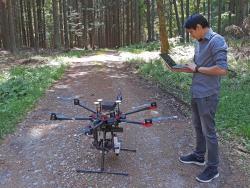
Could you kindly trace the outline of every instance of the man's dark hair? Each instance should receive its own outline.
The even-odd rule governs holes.
[[[198,23],[199,24],[203,27],[202,28],[210,27],[209,26],[209,24],[206,18],[200,14],[194,14],[190,16],[189,16],[185,23],[184,24],[184,28],[189,29],[196,29]]]

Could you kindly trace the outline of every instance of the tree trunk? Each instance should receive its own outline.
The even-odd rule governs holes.
[[[126,13],[126,19],[127,17],[126,22],[126,45],[130,45],[131,43],[131,41],[130,38],[131,40],[130,35],[130,19],[131,21],[130,16],[130,1],[132,0],[128,0],[127,2]]]
[[[13,12],[14,26],[14,32],[15,30],[14,36],[15,34],[16,48],[19,49],[20,49],[20,46],[22,46],[22,33],[21,24],[20,5],[19,7],[20,3],[17,1],[12,1]]]
[[[211,25],[211,0],[208,0],[207,11],[208,11],[207,18],[209,24]]]
[[[43,16],[42,21],[42,27],[43,25],[42,30],[42,46],[43,48],[47,48],[47,41],[46,32],[47,34],[46,28],[46,24],[45,9],[45,0],[42,0],[42,18]]]
[[[147,21],[147,25],[148,37],[147,41],[150,42],[152,39],[152,35],[151,30],[152,32],[151,25],[151,0],[146,0],[145,3],[146,3],[147,11],[147,16],[146,17]]]
[[[150,0],[152,1],[152,5],[151,8],[152,6],[151,15],[151,40],[154,41],[155,39],[155,34],[154,29],[155,31],[154,27],[155,15],[155,0]]]
[[[37,0],[36,2],[37,8],[36,6],[37,10],[37,23],[40,23],[36,25],[38,26],[37,27],[38,33],[36,33],[39,43],[39,47],[43,47],[43,26],[44,28],[43,24],[44,22],[42,20],[42,3],[41,5],[42,1],[41,0]]]
[[[185,31],[183,26],[184,24],[184,5],[183,0],[180,0],[181,6],[181,32],[182,30],[181,37],[182,35],[181,42],[183,42],[184,44],[185,40]]]
[[[229,3],[229,14],[228,21],[228,25],[231,25],[232,23],[232,19],[233,5],[233,0],[230,0]]]
[[[24,7],[23,0],[20,0],[20,17],[21,21],[20,26],[21,24],[21,29],[22,37],[21,35],[22,40],[22,44],[25,46],[27,46],[27,42],[26,29],[26,25],[24,19],[25,21],[25,17],[24,12],[25,11]]]
[[[166,27],[166,21],[164,13],[165,11],[164,12],[163,0],[157,0],[157,10],[159,18],[159,31],[160,35],[161,49],[161,53],[168,53],[169,51],[170,46],[169,45],[167,32]]]
[[[138,1],[134,1],[136,2],[135,5],[135,41],[136,43],[140,42],[140,35],[139,30],[140,32],[139,19],[139,13],[140,15],[139,7],[139,3]]]
[[[64,37],[65,49],[68,50],[69,48],[69,37],[68,26],[68,22],[67,9],[68,5],[67,4],[67,0],[63,0],[63,14],[64,28],[63,26],[64,30]]]
[[[134,44],[135,43],[134,36],[134,17],[135,19],[134,14],[134,2],[136,1],[131,0],[130,8],[130,12],[131,16],[130,15],[131,18],[130,23],[131,29],[130,30],[131,40],[131,44]]]
[[[203,1],[203,14],[205,17],[206,13],[206,3],[207,2]]]
[[[10,48],[10,42],[8,22],[8,12],[5,10],[7,10],[6,3],[5,1],[0,1],[0,11],[1,27],[1,36],[0,38],[2,38],[3,47],[4,49],[9,50]]]
[[[245,15],[246,9],[245,11],[245,7],[247,7],[247,3],[246,0],[239,0],[236,4],[236,24],[239,26],[241,26]]]
[[[8,12],[9,28],[9,33],[8,37],[10,37],[10,48],[11,52],[15,54],[17,51],[16,45],[15,34],[14,16],[12,4],[12,0],[8,0],[7,3],[8,8]]]
[[[174,7],[175,11],[176,20],[178,31],[179,36],[181,36],[181,29],[179,17],[177,4],[176,0],[173,0]]]
[[[94,7],[93,2],[92,0],[88,0],[88,7],[90,11],[88,11],[88,21],[89,27],[87,28],[89,28],[88,32],[89,38],[89,43],[91,48],[94,49],[95,39],[95,24],[94,26],[95,21],[94,16],[95,18],[94,13]]]
[[[190,8],[190,6],[189,2],[190,4],[189,0],[186,0],[186,18],[188,18],[190,13],[190,9],[189,11]],[[189,42],[189,32],[186,32],[186,42]],[[198,0],[197,3],[198,5],[197,6],[198,8],[197,9],[199,10],[199,2],[201,1]]]
[[[52,31],[54,31],[53,35],[54,33],[53,37],[54,41],[53,39],[54,43],[54,48],[59,49],[61,48],[60,35],[60,25],[59,21],[58,8],[58,0],[52,0],[53,10],[53,26],[54,30]]]
[[[169,0],[169,8],[170,6],[169,10],[170,8],[169,15],[169,22],[168,20],[169,26],[169,33],[171,39],[173,36],[173,26],[172,21],[173,9],[172,2],[173,1]]]
[[[218,0],[218,31],[217,31],[220,35],[221,33],[221,0]]]
[[[60,29],[60,37],[61,45],[64,46],[65,46],[64,41],[64,34],[63,29],[64,31],[63,24],[64,26],[63,22],[64,24],[63,19],[63,4],[61,0],[59,0],[59,21],[60,25],[59,23],[60,27],[59,25]]]
[[[35,46],[34,46],[36,51],[38,51],[39,47],[39,37],[38,33],[39,35],[38,26],[37,14],[36,7],[36,2],[34,1],[32,1],[33,18],[34,28],[35,29],[34,32],[35,38],[34,42]]]
[[[200,5],[200,0],[196,0],[196,13],[199,13]],[[189,7],[189,4],[188,5]]]

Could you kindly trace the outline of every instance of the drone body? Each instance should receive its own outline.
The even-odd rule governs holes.
[[[95,148],[101,151],[102,155],[101,168],[100,170],[77,170],[77,172],[84,173],[103,173],[121,175],[128,175],[127,173],[113,172],[109,172],[104,170],[104,157],[107,152],[111,150],[118,156],[121,150],[136,152],[132,150],[121,148],[121,144],[118,138],[117,133],[122,133],[123,129],[120,125],[120,123],[125,123],[141,125],[147,127],[152,126],[152,119],[145,119],[144,122],[134,121],[128,120],[127,117],[128,115],[136,113],[147,110],[152,110],[157,108],[156,102],[152,102],[149,104],[126,113],[121,112],[120,107],[122,100],[122,96],[118,94],[116,102],[104,101],[101,98],[94,102],[96,108],[95,110],[91,109],[84,105],[80,104],[79,99],[74,99],[74,105],[77,105],[92,113],[89,117],[77,117],[71,118],[63,117],[59,117],[54,113],[52,113],[50,119],[53,120],[85,120],[90,121],[90,124],[84,128],[84,134],[88,136],[92,136],[94,140],[92,143]],[[175,116],[169,117],[169,120],[175,118]]]

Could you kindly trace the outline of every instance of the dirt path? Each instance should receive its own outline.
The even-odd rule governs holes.
[[[165,187],[175,188],[184,187],[248,187],[250,181],[248,177],[227,160],[226,148],[221,150],[220,178],[208,184],[201,184],[195,181],[195,176],[202,171],[202,167],[181,164],[178,160],[179,155],[190,151],[194,143],[190,120],[181,114],[180,106],[174,98],[163,93],[153,85],[145,82],[132,74],[115,67],[119,62],[101,65],[92,65],[85,62],[76,63],[66,72],[65,76],[52,87],[38,103],[36,107],[19,126],[18,130],[12,135],[7,136],[0,146],[0,188],[56,188],[109,187]],[[155,100],[158,104],[158,116],[165,116],[178,115],[178,120],[155,124],[151,129],[132,125],[124,125],[124,132],[121,136],[124,147],[137,150],[137,153],[123,152],[117,157],[111,152],[107,154],[105,162],[107,170],[129,172],[129,177],[123,176],[99,174],[82,174],[76,173],[76,169],[92,169],[99,168],[101,154],[91,147],[91,139],[81,134],[81,129],[88,123],[71,121],[65,122],[49,121],[49,112],[57,112],[74,116],[79,115],[89,115],[86,111],[73,105],[72,99],[78,97],[89,106],[98,98],[111,100],[115,98],[118,88],[122,88],[124,100],[122,104],[122,110],[127,111],[133,107],[144,104],[149,101]],[[144,112],[130,117],[135,120],[155,116],[156,113]]]

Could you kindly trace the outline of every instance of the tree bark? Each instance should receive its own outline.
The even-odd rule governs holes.
[[[218,0],[218,24],[217,28],[218,26],[218,31],[217,31],[220,35],[221,33],[221,0]]]
[[[64,30],[64,37],[65,49],[68,50],[69,48],[69,37],[68,26],[68,22],[67,9],[68,5],[67,4],[67,0],[63,0],[63,14],[64,28],[63,26]]]
[[[151,8],[152,6],[151,15],[151,37],[153,42],[155,39],[155,30],[154,32],[155,28],[154,26],[155,24],[154,25],[155,17],[155,0],[152,0],[152,4]]]
[[[188,0],[186,0],[186,20],[189,16],[190,12],[190,1]],[[186,42],[189,42],[189,32],[186,32]],[[198,0],[197,3],[199,4],[197,5],[198,8],[197,9],[199,10],[199,6],[198,6],[200,4],[198,2],[201,2]]]
[[[200,5],[200,0],[196,0],[196,13],[199,13]],[[189,4],[188,5],[189,7]]]
[[[179,36],[181,36],[181,30],[179,16],[178,11],[177,2],[178,1],[174,0],[173,1],[175,12],[176,20],[178,31]]]
[[[11,49],[10,48],[10,42],[8,22],[8,13],[6,8],[7,8],[6,2],[4,1],[0,1],[0,11],[1,27],[1,36],[0,38],[2,38],[3,48],[7,50]]]
[[[34,39],[34,43],[35,47],[34,45],[36,51],[38,51],[39,47],[39,37],[38,24],[37,15],[36,6],[36,2],[34,1],[32,1],[33,18],[34,28],[34,33],[35,37]]]
[[[53,10],[53,21],[54,35],[53,37],[54,41],[53,39],[54,43],[54,48],[59,49],[61,48],[60,33],[59,29],[60,30],[59,16],[58,13],[58,0],[52,0]]]
[[[130,11],[130,6],[131,8],[130,4],[131,0],[129,0],[127,1],[126,14],[126,45],[130,45],[131,43],[131,37],[130,32],[131,34],[130,30],[131,26],[130,28],[130,19],[131,21],[130,14],[131,16]]]
[[[167,32],[166,27],[166,19],[164,13],[164,11],[163,0],[157,0],[157,10],[159,18],[159,31],[160,35],[161,49],[161,53],[168,53],[169,51],[170,46],[169,45]]]
[[[20,22],[21,27],[21,31],[22,37],[21,35],[22,41],[22,45],[27,46],[27,42],[26,29],[25,18],[24,11],[25,11],[24,7],[23,0],[20,0],[20,14],[21,24]]]
[[[172,21],[173,9],[172,2],[173,1],[169,0],[169,8],[170,6],[169,10],[170,8],[169,15],[169,22],[168,20],[169,26],[169,35],[171,39],[173,36],[173,26]]]
[[[182,30],[181,34],[182,38],[181,37],[181,42],[183,42],[184,44],[185,40],[185,31],[183,26],[184,24],[184,5],[183,0],[180,0],[181,4],[181,32]]]
[[[11,52],[15,54],[17,51],[16,45],[15,34],[14,16],[13,16],[14,14],[13,13],[12,0],[8,0],[7,2],[8,10],[8,14],[9,26],[9,30],[10,44],[10,48]]]
[[[151,0],[146,0],[145,3],[146,3],[147,13],[146,20],[147,18],[147,25],[148,37],[147,41],[150,42],[152,39],[152,35],[151,30],[152,32],[151,25]]]
[[[208,12],[207,17],[208,22],[211,26],[211,0],[208,0],[207,4],[208,2],[207,7],[208,10],[206,11]]]

